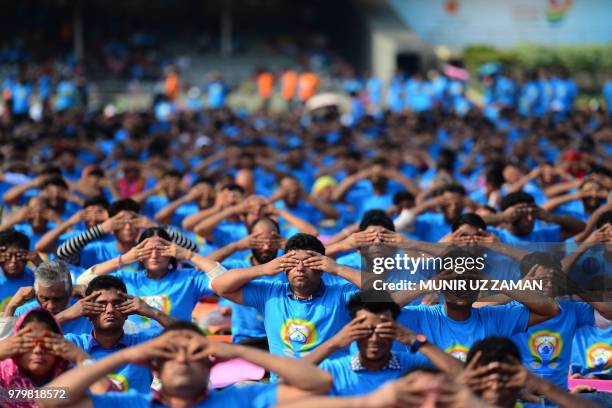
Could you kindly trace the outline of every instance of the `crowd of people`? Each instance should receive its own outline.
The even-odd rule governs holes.
[[[0,407],[61,406],[278,407],[612,407],[612,300],[609,295],[612,253],[612,124],[608,110],[574,108],[575,88],[568,82],[543,78],[524,93],[500,72],[486,72],[485,107],[479,107],[466,99],[463,79],[442,73],[435,80],[416,78],[401,83],[397,104],[385,104],[374,80],[345,86],[356,102],[365,91],[376,109],[365,108],[347,122],[333,103],[306,107],[299,100],[281,114],[264,109],[246,114],[221,104],[158,115],[159,106],[145,112],[90,112],[77,102],[61,110],[48,106],[35,121],[22,107],[23,81],[12,84],[0,125],[2,220],[0,227],[0,389],[55,390],[54,398],[39,392],[21,400],[2,391]],[[426,282],[545,282],[539,290],[464,289],[377,290],[376,278],[391,286],[411,277]],[[381,276],[371,268],[374,258],[424,255],[453,260],[487,258],[483,268],[456,262],[407,274],[396,265]],[[259,78],[265,92],[274,89],[274,77]],[[551,98],[545,84],[555,84]]]

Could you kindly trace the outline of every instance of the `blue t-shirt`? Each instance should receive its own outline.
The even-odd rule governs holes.
[[[233,386],[220,391],[218,390],[209,390],[206,400],[194,406],[194,408],[226,408],[230,407],[253,408],[265,408],[274,406],[277,401],[277,385],[272,383],[266,384],[260,383],[237,386]],[[118,392],[112,392],[104,394],[89,394],[95,408],[119,407],[126,408],[161,408],[166,406],[153,400],[153,396],[149,393],[133,392],[122,393]]]
[[[152,219],[154,218],[156,213],[169,204],[169,200],[166,196],[162,194],[157,194],[159,195],[154,195],[147,198],[143,204],[143,209],[142,211],[143,215]]]
[[[569,300],[559,301],[560,311],[558,315],[542,323],[529,327],[526,332],[515,335],[511,338],[519,348],[521,353],[523,364],[536,374],[552,382],[562,388],[567,390],[567,375],[569,368],[572,351],[571,342],[577,329],[584,326],[592,326],[594,322],[594,312],[592,306],[586,303]]]
[[[441,304],[433,306],[420,305],[404,307],[398,319],[400,323],[417,333],[421,333],[442,350],[465,362],[467,357],[467,352],[475,342],[489,336],[503,336],[507,337],[525,331],[528,325],[529,317],[529,312],[527,308],[519,304],[511,304],[496,306],[486,306],[479,308],[473,308],[470,316],[467,320],[461,321],[451,319],[446,313],[445,306]]]
[[[438,242],[441,238],[450,233],[452,228],[446,221],[443,214],[439,213],[424,213],[417,218],[415,225],[415,229],[413,233],[415,235],[420,239],[427,242]]]
[[[392,357],[386,367],[381,370],[375,371],[370,371],[364,368],[359,361],[358,355],[348,355],[334,359],[326,359],[318,366],[322,369],[330,373],[333,379],[333,385],[329,395],[343,396],[368,394],[383,386],[386,382],[394,380],[404,376],[409,371],[414,367],[431,365],[428,359],[420,353],[392,352]]]
[[[264,324],[269,343],[269,347],[272,354],[300,357],[309,352],[334,335],[351,320],[346,305],[350,297],[359,290],[353,284],[335,285],[327,285],[322,283],[320,288],[310,299],[302,301],[294,299],[289,284],[277,281],[256,280],[248,283],[242,288],[243,300],[244,305],[256,308],[264,317]]]
[[[509,244],[524,243],[528,242],[533,243],[556,243],[561,241],[560,226],[553,224],[548,224],[538,229],[535,228],[531,233],[525,236],[518,236],[505,229],[495,228],[490,228],[490,231],[497,235],[502,243]]]
[[[213,231],[212,243],[215,247],[220,248],[237,241],[249,235],[246,227],[243,222],[230,222],[225,220],[220,222]],[[250,251],[245,250],[243,251],[236,251],[229,257],[230,259],[243,260],[249,255]]]
[[[134,346],[152,339],[159,335],[162,331],[150,330],[132,334],[123,334],[116,345],[110,348],[103,348],[95,339],[91,333],[78,335],[68,334],[64,337],[78,346],[88,353],[93,359],[99,360],[113,353],[128,347]],[[132,390],[145,393],[150,391],[153,376],[150,370],[143,366],[132,364],[126,364],[116,370],[110,375],[111,379],[119,389],[123,391]]]
[[[34,285],[34,274],[30,270],[26,268],[21,276],[14,278],[7,278],[3,271],[0,270],[0,312],[4,311],[5,308],[11,299],[21,287],[32,286]]]
[[[177,319],[191,321],[193,310],[201,297],[214,294],[209,287],[209,279],[203,271],[192,269],[179,269],[174,271],[170,271],[163,277],[157,280],[148,278],[144,269],[136,272],[121,270],[111,274],[121,279],[125,283],[129,294],[140,298],[153,308]],[[140,329],[147,329],[151,327],[160,328],[158,323],[142,316],[133,315],[128,318],[139,325]]]
[[[232,316],[231,320],[232,326],[232,342],[237,343],[247,339],[260,338],[266,337],[263,314],[259,312],[255,308],[230,302],[232,310]],[[254,266],[248,260],[226,260],[221,264],[228,270],[233,269],[246,268]],[[286,281],[285,274],[281,273],[273,276],[264,276],[258,279],[267,280],[275,280]]]
[[[61,327],[64,334],[71,334],[75,335],[88,334],[93,330],[93,326],[90,320],[85,317],[80,317],[80,318],[68,321],[62,324]],[[19,317],[26,313],[26,312],[35,308],[43,307],[36,300],[32,300],[21,306],[15,310],[14,316]],[[80,300],[80,299],[72,297],[69,302],[68,307],[72,306]]]
[[[597,376],[597,379],[612,380],[612,326],[605,329],[599,328],[591,325],[582,327],[577,330],[573,340],[571,366],[570,371],[571,374],[580,374],[584,376]]]

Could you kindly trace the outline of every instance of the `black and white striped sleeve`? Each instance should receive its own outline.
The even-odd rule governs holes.
[[[168,233],[172,241],[176,244],[193,252],[197,252],[199,248],[197,244],[191,240],[181,233],[174,230],[167,230]]]
[[[89,243],[102,237],[104,233],[100,225],[95,225],[84,232],[76,236],[69,239],[59,246],[57,250],[57,256],[61,259],[73,263],[78,263],[79,256],[82,249]]]

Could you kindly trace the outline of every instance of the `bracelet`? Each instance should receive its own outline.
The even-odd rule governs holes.
[[[118,260],[118,266],[121,267],[123,266],[123,263],[121,257],[122,259],[122,255],[123,254],[119,255]]]

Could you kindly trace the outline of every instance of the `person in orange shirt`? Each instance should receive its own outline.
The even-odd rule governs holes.
[[[315,73],[307,71],[300,74],[298,81],[298,96],[301,101],[305,102],[311,97],[315,94],[317,88],[319,83],[319,77]]]
[[[166,77],[165,82],[165,87],[166,95],[169,100],[173,101],[177,100],[180,92],[180,79],[179,75],[177,71],[174,67],[171,67]]]
[[[261,99],[265,101],[269,100],[272,94],[274,83],[274,78],[272,74],[266,70],[261,70],[257,77],[257,83],[258,93]]]
[[[284,70],[284,71],[280,79],[281,85],[281,96],[283,100],[287,102],[291,102],[294,98],[296,94],[298,78],[297,72],[288,68]]]

